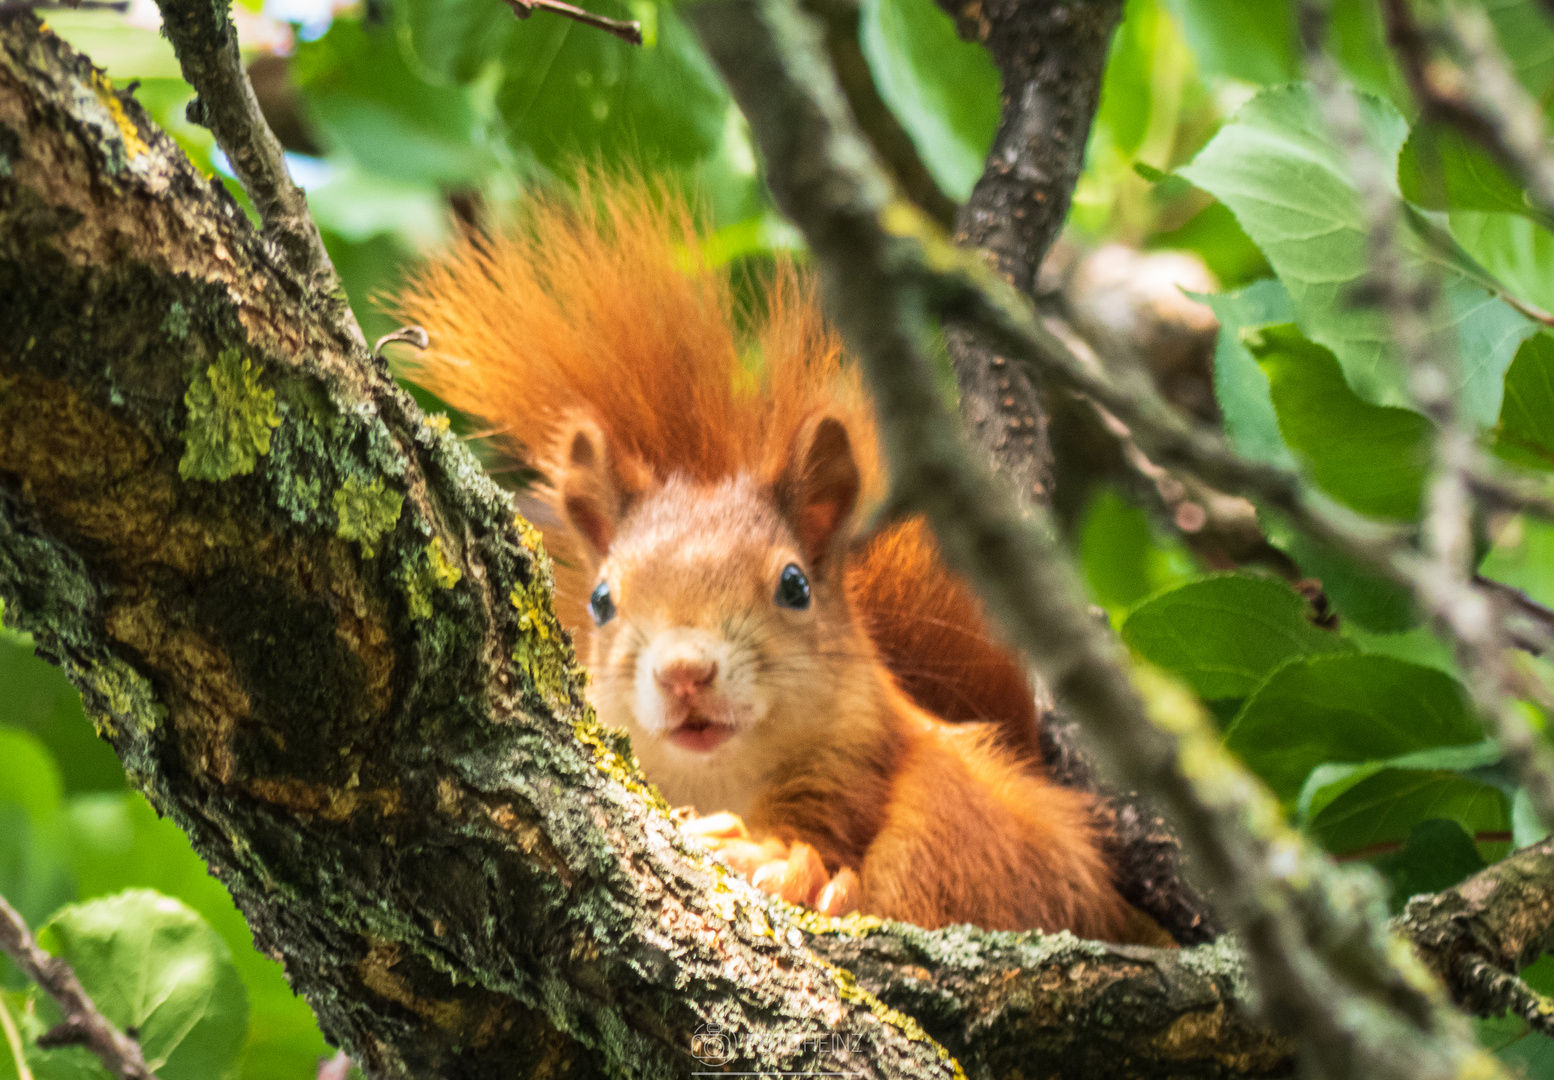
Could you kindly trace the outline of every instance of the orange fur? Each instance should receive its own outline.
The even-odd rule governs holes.
[[[434,347],[410,364],[410,374],[453,407],[484,422],[503,453],[540,469],[560,524],[546,533],[558,565],[562,619],[589,643],[596,706],[605,720],[627,725],[647,775],[673,800],[740,814],[766,845],[731,837],[741,859],[763,850],[780,854],[790,868],[780,886],[814,899],[816,858],[837,877],[826,897],[855,897],[864,910],[934,926],[965,920],[996,928],[1066,929],[1119,941],[1131,935],[1129,914],[1100,857],[1089,796],[1052,784],[1034,764],[1037,714],[1019,659],[994,638],[975,596],[945,568],[924,523],[914,519],[850,547],[846,527],[886,484],[872,412],[858,375],[820,314],[810,281],[786,263],[773,273],[764,312],[738,313],[726,275],[707,266],[688,205],[665,188],[585,176],[576,198],[536,197],[516,231],[493,239],[466,238],[415,276],[401,300],[401,313],[428,329]],[[801,609],[774,604],[773,589],[786,568],[803,567],[814,593]],[[596,582],[605,584],[620,613],[595,630],[583,606]],[[686,730],[711,741],[687,751]]]

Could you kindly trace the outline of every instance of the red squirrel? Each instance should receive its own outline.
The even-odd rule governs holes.
[[[964,922],[999,930],[1041,929],[1115,941],[1159,940],[1113,887],[1090,796],[1046,779],[1033,752],[1037,715],[1019,658],[995,639],[969,589],[944,566],[921,519],[856,538],[862,507],[881,497],[885,476],[870,403],[803,274],[779,263],[759,312],[740,311],[728,273],[712,267],[688,203],[661,186],[585,176],[575,197],[534,196],[517,227],[501,236],[466,236],[417,273],[399,300],[403,315],[427,328],[434,346],[411,363],[411,376],[454,408],[480,421],[505,452],[540,471],[558,524],[549,530],[562,620],[587,647],[593,704],[603,722],[627,729],[644,774],[671,804],[694,808],[689,828],[765,889],[833,915],[853,910],[933,928]]]

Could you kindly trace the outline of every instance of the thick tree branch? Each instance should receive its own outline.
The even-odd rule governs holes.
[[[50,1035],[57,1033],[54,1045],[73,1043],[83,1045],[99,1058],[112,1075],[123,1080],[156,1080],[155,1074],[147,1067],[140,1046],[108,1021],[87,994],[69,964],[49,954],[39,946],[20,915],[0,895],[0,951],[12,959],[25,976],[42,988],[61,1008],[65,1019]]]
[[[1413,898],[1395,924],[1412,942],[1426,964],[1444,980],[1458,1003],[1482,1016],[1511,1011],[1545,1034],[1554,1034],[1554,1008],[1515,974],[1554,947],[1554,841],[1552,837],[1522,850],[1442,893]]]

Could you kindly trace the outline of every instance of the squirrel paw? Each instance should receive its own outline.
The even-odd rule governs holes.
[[[674,813],[685,832],[710,851],[723,857],[729,866],[759,889],[793,904],[812,908],[824,915],[841,916],[857,909],[861,890],[859,878],[851,868],[842,868],[835,876],[829,875],[816,849],[800,841],[789,845],[775,838],[755,840],[739,816],[727,811],[700,817],[686,807]]]
[[[754,840],[740,817],[732,813],[722,812],[705,816],[696,816],[692,810],[676,810],[675,815],[684,831],[708,850],[723,857],[732,869],[748,879],[761,867],[769,863],[785,861],[789,855],[789,847],[773,837],[759,842]]]
[[[824,915],[840,917],[858,909],[862,883],[853,869],[844,867],[833,876],[828,874],[814,847],[800,842],[793,845],[786,860],[774,860],[759,867],[749,878],[753,885],[790,903],[811,908]]]

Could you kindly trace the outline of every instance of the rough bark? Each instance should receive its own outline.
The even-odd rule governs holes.
[[[136,785],[185,831],[335,1040],[377,1076],[685,1075],[701,1067],[690,1053],[697,1030],[714,1023],[740,1040],[732,1067],[764,1071],[842,1070],[862,1076],[949,1076],[958,1068],[913,1019],[873,995],[915,1006],[925,985],[965,988],[935,998],[934,1023],[974,1075],[1089,1072],[1100,1040],[1127,1049],[1108,1074],[1215,1076],[1279,1071],[1282,1051],[1237,1019],[1238,965],[1230,950],[1129,951],[1023,936],[872,927],[861,941],[774,905],[683,844],[621,755],[625,748],[581,703],[579,674],[550,612],[547,565],[533,537],[462,446],[400,393],[214,182],[204,181],[134,103],[25,13],[0,25],[0,419],[0,591],[8,612],[70,676]],[[1241,1069],[1224,1046],[1263,1046]],[[1016,988],[1048,1009],[1027,1017]]]
[[[1040,264],[1066,219],[1100,93],[1112,34],[1122,15],[1122,0],[940,0],[940,4],[955,20],[962,36],[985,45],[1003,77],[1000,124],[983,174],[956,218],[955,242],[985,252],[996,270],[1024,294],[1033,296]],[[1049,412],[1025,371],[953,324],[945,333],[961,392],[961,412],[995,464],[1019,498],[1045,504],[1051,499],[1052,459],[1048,436]]]

